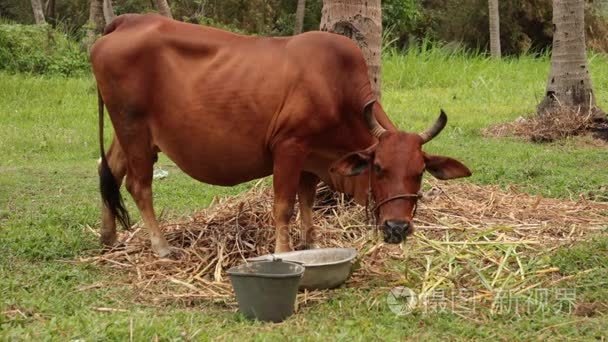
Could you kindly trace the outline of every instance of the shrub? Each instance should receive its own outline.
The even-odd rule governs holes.
[[[82,74],[88,72],[90,68],[87,55],[76,42],[69,40],[65,34],[53,29],[47,25],[33,25],[0,24],[0,69],[12,73],[23,72],[37,74],[51,74],[69,76]]]
[[[420,21],[422,18],[422,7],[419,0],[382,0],[382,18],[385,35],[385,38],[391,41],[396,41],[397,47],[401,48],[406,47],[410,44],[410,36],[416,33],[416,31],[420,25]]]

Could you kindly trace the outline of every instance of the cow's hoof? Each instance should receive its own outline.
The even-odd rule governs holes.
[[[158,254],[159,258],[173,259],[175,255],[171,249],[165,249],[155,252]]]
[[[152,237],[151,240],[151,246],[153,251],[161,258],[168,258],[172,255],[172,251],[171,247],[164,237],[161,236],[160,238]]]
[[[111,247],[115,245],[117,241],[117,235],[115,232],[111,233],[106,233],[102,232],[100,236],[100,242],[106,247]]]
[[[157,244],[153,244],[152,247],[153,251],[161,258],[170,258],[173,253],[173,252],[169,245],[165,242],[166,243]]]
[[[154,249],[155,253],[161,258],[172,258],[174,255],[173,251],[168,247],[164,247],[166,248],[162,248]]]

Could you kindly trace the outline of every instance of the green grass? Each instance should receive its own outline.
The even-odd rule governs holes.
[[[608,273],[608,237],[607,236],[597,237],[585,243],[562,249],[552,256],[552,264],[560,268],[560,273],[574,277],[567,283],[563,285],[566,287],[574,288],[582,293],[581,300],[587,303],[601,303],[606,305],[603,312],[608,312],[608,280],[606,276]]]
[[[287,338],[302,340],[348,338],[357,340],[386,339],[438,340],[443,339],[515,339],[552,338],[585,340],[606,337],[607,316],[582,317],[564,314],[493,317],[490,321],[479,322],[450,314],[395,316],[385,303],[386,290],[338,289],[332,300],[306,308],[283,324],[273,325],[248,322],[224,307],[206,302],[189,307],[178,304],[158,306],[141,300],[133,290],[121,285],[122,276],[104,268],[65,263],[75,257],[97,253],[98,243],[87,230],[99,226],[99,197],[97,188],[96,163],[98,156],[95,84],[91,77],[67,78],[0,74],[0,267],[0,340],[71,340],[126,340],[132,333],[135,340],[160,339],[234,339],[281,340]],[[388,55],[383,64],[383,105],[393,120],[403,129],[422,130],[433,121],[442,107],[449,114],[449,127],[426,148],[430,152],[453,156],[465,162],[475,173],[468,181],[481,184],[515,185],[524,191],[556,197],[576,196],[608,184],[608,159],[606,149],[580,146],[574,139],[547,145],[536,145],[510,138],[488,139],[481,136],[480,129],[491,124],[509,121],[532,112],[542,96],[549,63],[547,58],[534,59],[526,57],[496,61],[470,55],[451,54],[432,49],[424,52]],[[606,237],[600,238],[545,256],[566,275],[592,270],[572,278],[568,286],[575,287],[583,302],[608,303],[605,280],[608,266]],[[247,184],[232,188],[211,187],[191,180],[164,157],[159,164],[170,172],[169,177],[154,184],[156,210],[166,218],[190,213],[207,205],[213,197],[235,194],[247,188]],[[608,91],[602,85],[608,81],[608,58],[593,55],[590,66],[600,107],[608,108]],[[95,311],[97,307],[123,308],[128,312],[106,313]],[[117,284],[111,287],[82,289],[100,282]],[[130,213],[138,217],[131,199],[126,195]]]

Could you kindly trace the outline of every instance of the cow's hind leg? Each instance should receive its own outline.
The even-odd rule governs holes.
[[[317,231],[313,223],[313,207],[316,193],[316,189],[319,179],[316,175],[304,171],[301,175],[298,187],[298,198],[300,211],[303,241],[303,248],[308,249],[317,248],[316,242],[317,240]]]
[[[285,142],[277,145],[273,151],[273,172],[274,206],[273,210],[276,232],[276,237],[275,252],[286,252],[292,250],[289,232],[289,223],[292,216],[303,162],[306,155],[302,146],[292,142]]]
[[[113,246],[116,241],[116,218],[119,219],[125,228],[129,228],[129,218],[122,202],[119,190],[126,172],[126,159],[123,151],[116,139],[113,139],[112,143],[106,155],[106,164],[100,159],[98,170],[99,170],[101,191],[106,194],[107,200],[102,200],[102,220],[100,232],[100,237],[101,243],[107,246]]]
[[[168,243],[163,235],[155,216],[153,205],[152,185],[153,175],[153,165],[156,160],[157,153],[151,146],[149,132],[145,129],[136,129],[129,132],[131,137],[137,137],[132,139],[125,139],[125,141],[132,141],[132,143],[124,143],[123,148],[125,152],[127,163],[127,170],[126,187],[134,200],[141,214],[144,224],[149,231],[152,249],[161,257],[165,257],[172,253]],[[138,127],[136,124],[130,127]]]

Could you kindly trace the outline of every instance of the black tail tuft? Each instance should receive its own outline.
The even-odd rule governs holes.
[[[120,193],[119,187],[112,173],[107,161],[104,146],[103,132],[104,124],[104,102],[101,93],[98,88],[98,109],[99,139],[101,162],[99,166],[100,186],[100,190],[103,202],[109,209],[113,215],[121,224],[127,230],[131,228],[129,216]]]
[[[100,179],[100,191],[104,203],[115,217],[125,229],[130,229],[131,226],[129,214],[125,207],[119,188],[108,164],[105,155],[102,155],[99,173]]]

